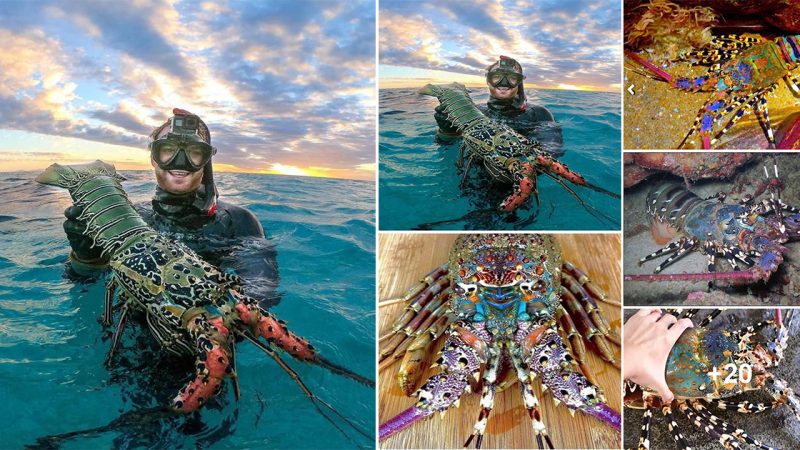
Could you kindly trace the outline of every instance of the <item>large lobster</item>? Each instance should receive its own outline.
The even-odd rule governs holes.
[[[562,259],[559,246],[551,236],[524,234],[480,234],[459,236],[452,248],[449,262],[437,268],[398,300],[409,304],[381,340],[381,371],[402,358],[397,378],[403,393],[412,395],[425,372],[430,353],[444,340],[440,356],[434,363],[437,372],[415,392],[416,404],[380,426],[380,440],[384,439],[437,412],[442,413],[459,404],[464,393],[481,392],[480,413],[466,445],[481,446],[497,392],[519,381],[522,400],[540,448],[554,447],[545,426],[548,420],[537,397],[539,379],[543,390],[550,390],[556,405],[562,404],[572,413],[579,410],[619,430],[619,414],[605,403],[605,395],[592,380],[584,345],[584,337],[610,363],[618,367],[619,363],[609,342],[620,342],[599,311],[598,301],[609,301],[596,285],[579,269]],[[382,390],[381,404],[386,401]]]
[[[717,36],[707,47],[692,52],[686,57],[711,66],[706,74],[693,77],[674,76],[630,50],[624,51],[628,58],[642,65],[673,88],[688,92],[707,92],[711,94],[700,108],[690,129],[678,146],[682,147],[693,134],[698,133],[703,149],[710,149],[745,115],[752,111],[760,112],[770,149],[777,146],[767,107],[767,96],[773,93],[781,80],[785,81],[795,93],[800,93],[800,84],[792,73],[797,68],[800,55],[800,43],[797,36],[779,37],[773,40],[766,40],[762,38],[733,35]],[[789,148],[799,137],[795,128],[783,140],[778,148]],[[726,120],[724,127],[718,126]]]
[[[676,398],[670,403],[664,402],[656,391],[632,383],[626,391],[625,408],[644,409],[641,427],[628,427],[626,414],[626,442],[631,443],[635,434],[639,434],[639,450],[645,450],[651,447],[651,423],[656,410],[662,414],[677,449],[690,449],[686,430],[678,423],[682,415],[703,433],[711,436],[725,448],[740,448],[740,443],[768,450],[772,448],[714,414],[714,410],[739,412],[745,414],[763,413],[785,405],[800,421],[800,402],[787,382],[772,373],[784,358],[789,332],[785,325],[780,311],[776,311],[774,318],[755,322],[732,329],[723,325],[715,327],[712,322],[722,311],[716,310],[700,314],[697,309],[684,311],[683,317],[703,316],[695,327],[685,330],[670,352],[666,365],[666,381]],[[773,400],[768,403],[759,403],[741,394],[754,390],[765,390]],[[653,448],[666,448],[659,444]]]
[[[764,167],[768,179],[752,194],[746,194],[737,202],[731,202],[724,192],[708,198],[702,198],[688,190],[681,183],[665,182],[654,187],[647,196],[647,209],[655,225],[668,224],[677,231],[679,237],[663,247],[641,258],[639,262],[643,264],[652,259],[665,258],[654,270],[654,275],[626,275],[625,279],[629,281],[659,281],[666,280],[707,281],[724,280],[739,284],[750,284],[760,280],[767,280],[783,262],[784,244],[790,240],[800,238],[800,210],[784,202],[781,198],[782,185],[778,178],[778,167],[776,163],[770,170]],[[690,273],[670,274],[662,273],[669,265],[692,251],[702,252],[707,258],[707,273]],[[731,267],[732,271],[718,271],[717,259],[721,255]],[[766,190],[770,195],[758,198]]]
[[[120,183],[124,178],[109,164],[97,161],[86,165],[64,166],[54,164],[37,177],[38,183],[67,188],[76,206],[84,209],[79,219],[87,223],[86,233],[110,258],[111,277],[108,284],[102,321],[105,326],[111,325],[115,311],[120,311],[107,361],[111,362],[124,326],[131,316],[143,315],[149,329],[165,350],[177,355],[195,358],[195,374],[171,401],[170,408],[178,413],[195,411],[219,392],[225,378],[231,378],[237,400],[240,395],[235,365],[235,340],[247,339],[270,356],[291,376],[324,416],[332,421],[320,407],[324,406],[353,427],[351,422],[310,391],[291,367],[284,362],[273,347],[278,347],[299,360],[319,365],[369,386],[374,386],[374,382],[328,361],[317,353],[311,344],[288,329],[284,322],[262,308],[257,300],[246,295],[240,287],[241,281],[236,275],[223,272],[206,262],[185,245],[166,238],[149,227],[134,209]],[[118,305],[112,306],[116,290]]]
[[[465,86],[455,83],[443,86],[427,84],[418,93],[437,97],[447,118],[463,136],[458,165],[463,166],[466,157],[462,186],[471,167],[476,163],[482,164],[493,179],[507,183],[513,183],[513,192],[501,202],[497,209],[505,211],[513,211],[525,203],[533,193],[538,203],[537,174],[543,174],[552,178],[574,196],[583,205],[590,209],[564,181],[588,188],[616,198],[621,197],[617,194],[589,183],[583,176],[573,171],[544,151],[539,143],[530,140],[519,134],[506,125],[489,120],[473,102]]]

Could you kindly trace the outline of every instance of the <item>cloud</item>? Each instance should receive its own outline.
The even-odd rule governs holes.
[[[482,76],[486,67],[501,55],[513,56],[523,64],[527,78],[526,83],[546,87],[556,87],[564,77],[573,85],[593,87],[597,89],[618,89],[621,62],[619,49],[620,33],[620,3],[583,0],[547,0],[534,2],[511,0],[482,1],[468,8],[463,2],[449,1],[421,3],[398,0],[385,0],[381,2],[380,31],[380,63],[416,69],[441,70],[459,74]]]
[[[0,36],[5,44],[0,66],[0,128],[71,137],[127,146],[145,151],[147,134],[169,117],[172,107],[181,107],[200,115],[210,128],[214,145],[220,148],[214,162],[249,170],[267,170],[274,165],[329,168],[332,174],[354,172],[364,176],[356,167],[374,161],[375,67],[374,4],[368,0],[344,2],[312,1],[262,1],[196,2],[172,0],[140,0],[124,4],[89,0],[66,3],[51,1],[37,2],[38,9],[12,1],[0,21]]]

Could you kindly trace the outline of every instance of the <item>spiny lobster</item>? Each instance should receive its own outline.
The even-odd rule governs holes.
[[[677,148],[683,147],[689,137],[696,132],[700,135],[704,149],[709,149],[747,113],[754,109],[762,113],[770,148],[776,148],[775,139],[768,112],[766,97],[775,90],[779,81],[783,78],[795,93],[800,94],[800,82],[790,73],[797,68],[800,55],[800,43],[797,36],[780,37],[770,42],[761,38],[728,35],[717,37],[707,48],[688,53],[687,58],[695,58],[699,64],[712,64],[705,75],[691,78],[674,76],[629,50],[624,50],[627,56],[648,69],[672,87],[688,92],[713,92],[709,98],[700,109],[692,126]],[[730,113],[734,113],[723,128],[715,133],[715,125]],[[797,140],[795,135],[788,140]]]
[[[800,210],[783,202],[780,196],[781,184],[778,178],[778,167],[773,165],[774,177],[770,177],[768,169],[764,167],[767,179],[762,188],[756,191],[756,195],[746,195],[737,203],[728,203],[724,193],[705,199],[699,197],[680,184],[666,181],[652,189],[647,197],[647,209],[655,221],[668,223],[683,235],[660,249],[640,259],[640,265],[651,259],[668,256],[666,260],[656,267],[653,275],[625,275],[625,281],[693,280],[729,280],[746,284],[768,279],[782,263],[786,248],[782,245],[790,240],[800,238]],[[661,274],[662,270],[691,251],[700,251],[707,256],[707,273]],[[716,256],[723,256],[732,268],[733,272],[717,272]],[[770,196],[759,201],[754,200],[763,190],[769,189]],[[746,265],[748,269],[740,270],[740,263]]]
[[[458,404],[463,393],[481,390],[481,412],[465,447],[473,443],[480,448],[497,391],[520,381],[520,390],[539,448],[553,448],[532,386],[535,379],[542,379],[543,390],[550,389],[556,406],[563,403],[573,415],[577,409],[619,430],[620,415],[605,403],[605,396],[594,382],[586,364],[585,338],[597,349],[601,357],[618,368],[619,362],[608,341],[619,345],[619,337],[608,325],[600,312],[597,301],[613,302],[581,270],[561,258],[560,247],[551,236],[531,234],[480,234],[460,236],[453,245],[448,262],[435,269],[396,302],[409,303],[388,333],[381,337],[380,364],[381,370],[402,359],[397,379],[403,392],[411,396],[419,384],[431,351],[440,337],[445,336],[444,345],[433,367],[440,371],[416,391],[417,403],[380,426],[379,436],[382,440],[437,412],[443,413]]]
[[[462,180],[462,186],[473,163],[482,163],[492,178],[505,183],[513,183],[513,192],[501,202],[497,209],[504,211],[512,211],[524,204],[533,192],[538,204],[537,175],[543,174],[552,178],[574,196],[583,206],[588,207],[571,188],[565,184],[564,180],[597,191],[615,198],[620,198],[619,195],[589,183],[583,176],[571,170],[564,164],[556,160],[543,150],[538,142],[534,142],[519,134],[506,125],[492,121],[482,114],[470,97],[466,86],[456,83],[443,86],[428,84],[419,91],[420,94],[436,97],[442,106],[447,117],[463,136],[458,163],[459,168],[463,166],[465,155],[467,160]]]
[[[151,332],[165,350],[180,356],[195,357],[195,375],[171,401],[171,410],[185,413],[197,410],[220,391],[224,378],[232,378],[235,396],[239,398],[238,378],[235,368],[235,340],[245,338],[271,357],[293,378],[323,416],[333,423],[320,407],[326,407],[359,432],[363,434],[351,421],[313,394],[273,348],[277,346],[299,360],[319,365],[336,373],[373,387],[373,381],[334,364],[319,355],[311,344],[288,329],[284,322],[262,308],[257,300],[248,296],[242,290],[240,277],[222,271],[206,262],[185,245],[162,236],[145,223],[128,199],[120,183],[124,178],[116,172],[114,166],[100,161],[88,164],[71,166],[52,165],[36,178],[37,182],[67,189],[76,205],[84,210],[79,219],[87,223],[86,233],[110,260],[111,275],[108,285],[102,322],[106,327],[111,325],[115,309],[121,310],[106,362],[111,362],[128,317],[142,313]],[[112,306],[115,290],[118,298],[117,306]]]
[[[644,410],[638,449],[650,449],[650,427],[654,410],[660,409],[666,419],[669,430],[677,446],[682,449],[690,448],[673,414],[676,408],[698,428],[711,435],[725,448],[739,448],[739,442],[766,449],[772,449],[711,413],[711,407],[723,410],[736,410],[742,413],[760,413],[786,404],[796,417],[800,421],[800,402],[786,381],[772,375],[769,369],[778,366],[784,356],[789,334],[783,323],[780,311],[776,311],[774,320],[763,320],[733,332],[720,327],[713,329],[709,326],[721,311],[713,310],[696,327],[685,330],[671,350],[666,365],[666,381],[676,399],[666,404],[656,392],[631,382],[626,390],[625,407]],[[734,401],[727,399],[745,392],[764,389],[774,399],[773,403],[754,403],[748,400]],[[775,335],[765,341],[758,342],[754,338],[772,329]],[[685,311],[682,317],[691,318],[698,314],[698,309]]]

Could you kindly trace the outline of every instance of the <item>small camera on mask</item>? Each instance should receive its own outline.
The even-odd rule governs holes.
[[[172,123],[172,128],[171,132],[178,134],[189,134],[193,135],[196,134],[199,120],[199,117],[195,115],[188,115],[184,116],[174,116]]]

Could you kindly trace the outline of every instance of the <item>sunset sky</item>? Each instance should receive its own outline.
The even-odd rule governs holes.
[[[620,1],[610,0],[478,0],[466,3],[456,0],[417,1],[399,0],[380,0],[379,47],[380,52],[379,81],[381,88],[421,86],[429,82],[442,83],[456,81],[468,84],[485,84],[485,69],[501,55],[511,56],[523,64],[527,86],[543,88],[620,91],[621,39]]]
[[[41,169],[53,162],[69,163],[100,159],[114,162],[122,169],[150,168],[147,135],[170,116],[173,107],[181,107],[199,115],[209,125],[213,145],[219,149],[214,159],[215,170],[273,173],[360,179],[374,179],[375,99],[375,2],[367,0],[330,1],[270,0],[197,2],[172,0],[88,1],[3,0],[0,21],[0,151],[0,171]]]

